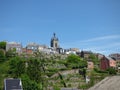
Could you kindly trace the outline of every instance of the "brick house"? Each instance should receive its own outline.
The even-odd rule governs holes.
[[[100,59],[100,68],[101,70],[105,70],[109,68],[109,61],[104,55],[103,58]]]
[[[113,58],[102,56],[104,57],[100,59],[100,68],[101,70],[105,70],[111,67],[114,68],[116,68],[116,60],[112,59]]]
[[[116,69],[119,74],[120,72],[120,54],[119,53],[115,53],[108,56],[112,58],[115,60],[116,60]]]
[[[29,55],[33,54],[33,53],[32,49],[22,48],[22,52],[25,54]]]
[[[116,60],[113,59],[109,57],[105,57],[109,60],[109,67],[116,68]]]

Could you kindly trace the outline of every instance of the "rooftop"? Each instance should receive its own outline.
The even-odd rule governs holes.
[[[22,83],[20,79],[5,79],[4,82],[5,88],[4,86],[5,90],[23,90],[22,87]]]

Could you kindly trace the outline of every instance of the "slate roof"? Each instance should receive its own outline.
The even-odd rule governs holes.
[[[23,90],[22,87],[22,83],[20,79],[5,79],[4,82],[4,90]]]
[[[109,60],[115,60],[110,57],[105,57]]]

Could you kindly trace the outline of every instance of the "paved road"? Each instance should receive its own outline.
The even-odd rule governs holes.
[[[112,77],[107,77],[100,82],[95,85],[89,89],[87,90],[120,90],[120,76],[110,76]]]

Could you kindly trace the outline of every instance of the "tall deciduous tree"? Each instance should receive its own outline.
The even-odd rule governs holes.
[[[47,84],[45,76],[45,58],[43,54],[39,52],[36,52],[35,54],[35,58],[31,58],[28,62],[27,73],[30,78],[30,79],[35,81],[41,85],[41,90],[43,90],[43,88],[47,87]]]

